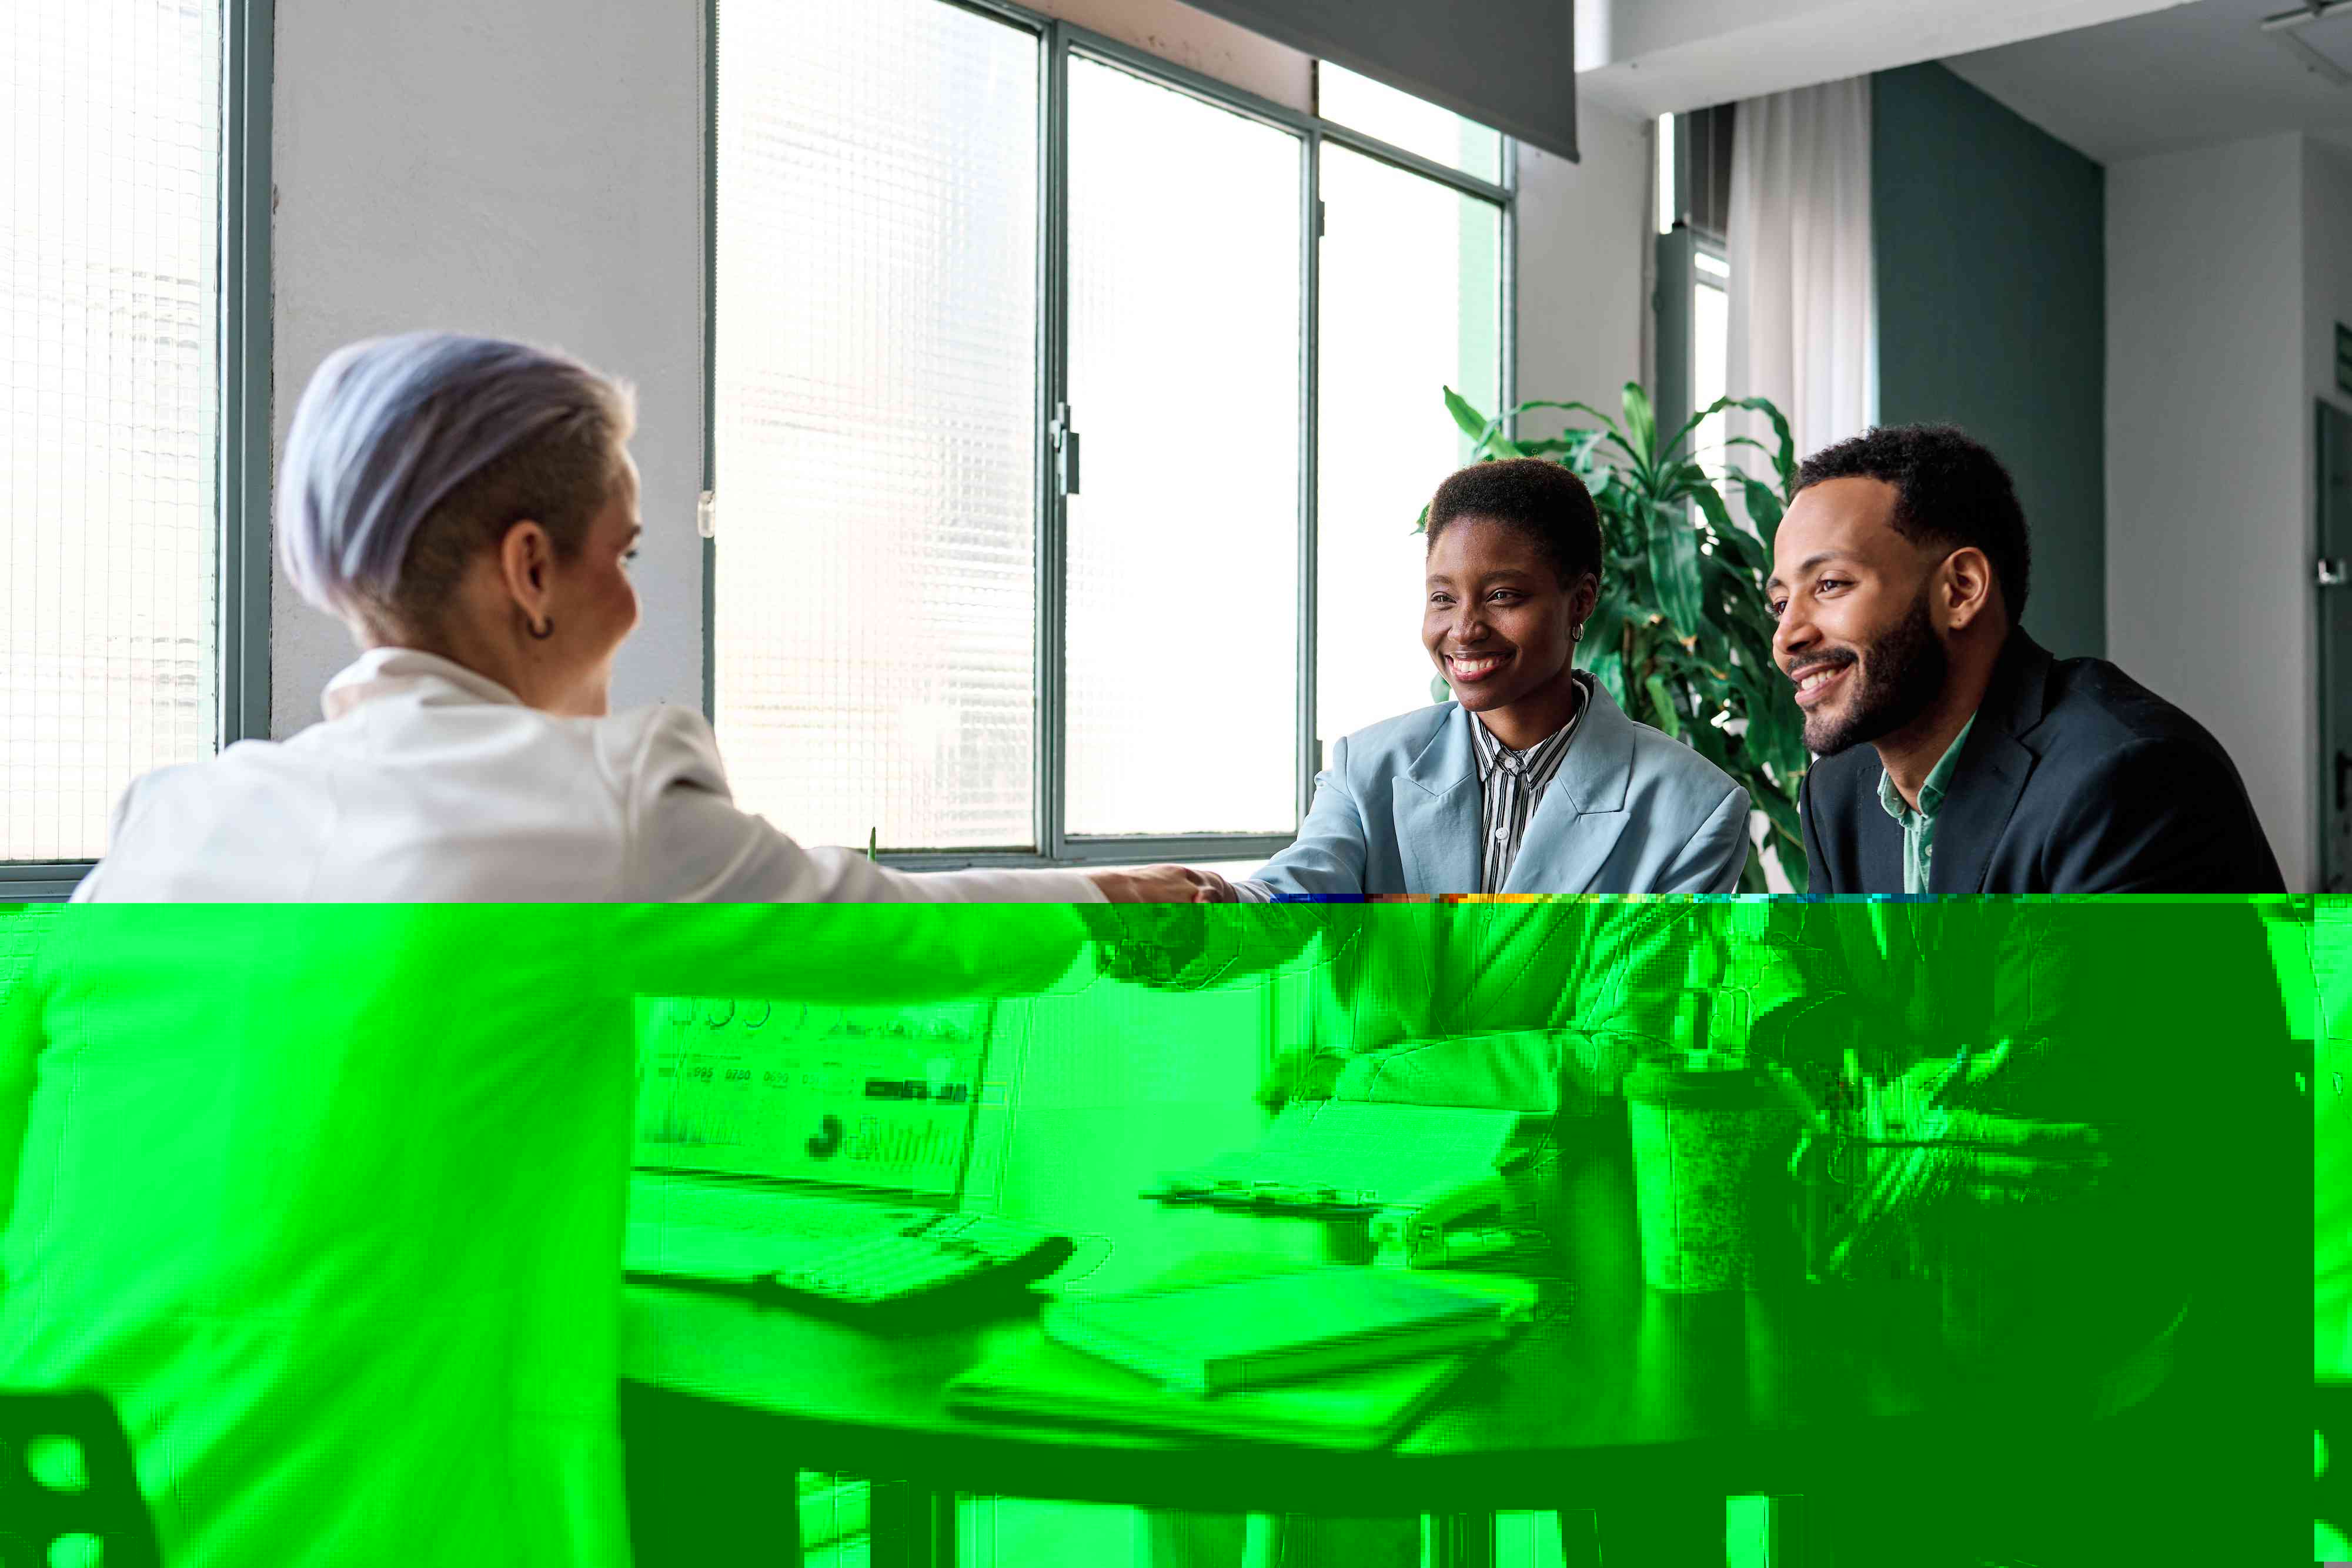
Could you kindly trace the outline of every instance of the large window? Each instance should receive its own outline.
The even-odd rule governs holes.
[[[1656,123],[1658,225],[1659,416],[1674,424],[1728,394],[1729,279],[1727,238],[1735,105],[1660,116]],[[1703,421],[1690,441],[1689,454],[1709,469],[1731,466],[1727,414],[1717,413]]]
[[[1069,402],[1084,441],[1081,488],[1067,498],[1067,831],[1072,835],[1286,832],[1296,827],[1298,597],[1301,154],[1297,133],[1245,118],[1106,64],[1080,57],[1069,66]]]
[[[1412,531],[1413,518],[1444,476],[1469,459],[1469,442],[1445,413],[1440,390],[1449,385],[1490,416],[1502,402],[1505,357],[1500,287],[1503,211],[1496,204],[1402,170],[1338,143],[1325,143],[1321,162],[1325,226],[1322,258],[1318,465],[1318,734],[1323,744],[1430,700],[1433,668],[1419,640],[1425,541]]]
[[[767,4],[726,8],[718,98],[715,465],[722,496],[713,587],[713,696],[737,796],[806,841],[952,848],[1034,844],[1035,696],[1040,71],[1034,36],[933,0],[877,0],[873,5]]]
[[[1261,101],[1017,7],[892,0],[857,7],[785,0],[724,10],[717,40],[711,704],[739,799],[806,841],[873,844],[915,862],[1256,861],[1290,838],[1326,739],[1428,700],[1429,668],[1418,647],[1420,551],[1411,521],[1437,481],[1465,456],[1441,388],[1494,407],[1507,390],[1507,149],[1499,135],[1374,83],[1325,68],[1321,119]]]
[[[229,656],[249,652],[242,636],[223,636],[224,614],[242,614],[247,583],[241,530],[226,548],[223,525],[242,455],[241,368],[245,261],[240,206],[250,129],[226,110],[248,82],[243,6],[215,0],[13,0],[0,14],[0,62],[10,92],[0,116],[0,163],[11,175],[0,203],[0,862],[9,862],[0,896],[58,894],[104,848],[110,805],[135,774],[205,756],[257,721],[251,698],[264,672]]]

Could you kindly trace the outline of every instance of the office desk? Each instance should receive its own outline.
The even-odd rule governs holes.
[[[1441,1568],[1491,1561],[1495,1511],[1647,1507],[1745,1492],[1793,1493],[1877,1464],[1912,1485],[1967,1448],[1985,1418],[2067,1423],[2089,1417],[2094,1366],[2073,1353],[2040,1358],[2027,1384],[2037,1410],[2021,1410],[2018,1381],[1996,1396],[1946,1342],[1942,1287],[1927,1278],[1677,1297],[1642,1287],[1622,1121],[1606,1122],[1516,1186],[1517,1217],[1548,1235],[1532,1270],[1542,1286],[1539,1322],[1491,1366],[1475,1372],[1390,1450],[1353,1453],[971,1418],[947,1406],[945,1384],[974,1364],[1039,1333],[1033,1311],[948,1331],[893,1338],[731,1297],[646,1285],[627,1291],[622,1358],[633,1430],[660,1430],[662,1444],[753,1446],[777,1471],[794,1464],[875,1478],[875,1564],[951,1562],[954,1492],[1222,1511],[1432,1514]],[[1237,1216],[1136,1200],[1110,1264],[1081,1284],[1117,1289],[1199,1249],[1255,1250],[1296,1259],[1347,1255],[1355,1239],[1346,1229],[1299,1219]]]

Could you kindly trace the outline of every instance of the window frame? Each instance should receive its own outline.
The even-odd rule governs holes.
[[[1029,32],[1039,40],[1039,329],[1034,467],[1037,613],[1034,849],[884,851],[880,862],[900,869],[1027,868],[1267,859],[1293,842],[1297,832],[1074,835],[1066,831],[1067,500],[1058,490],[1051,434],[1057,409],[1068,402],[1068,68],[1073,56],[1094,60],[1297,137],[1301,164],[1298,561],[1298,689],[1296,709],[1297,820],[1303,821],[1322,761],[1316,727],[1318,286],[1321,147],[1328,141],[1498,207],[1501,226],[1499,312],[1502,400],[1507,409],[1516,402],[1517,142],[1503,135],[1500,182],[1492,182],[1179,66],[1130,45],[1007,0],[931,0]],[[705,5],[703,485],[706,497],[717,497],[715,312],[718,120],[720,24],[716,0]],[[705,532],[702,577],[704,713],[715,718],[715,587],[721,526]],[[1084,439],[1087,411],[1072,408],[1072,426]]]
[[[215,657],[218,664],[215,753],[244,738],[266,738],[270,732],[271,389],[272,324],[270,308],[271,102],[275,0],[221,0],[222,92],[218,208],[217,424]],[[0,902],[49,902],[68,899],[96,861],[0,862]]]

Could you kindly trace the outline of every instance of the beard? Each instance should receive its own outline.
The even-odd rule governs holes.
[[[1843,716],[1807,716],[1803,739],[1809,751],[1829,757],[1896,731],[1921,716],[1942,690],[1949,675],[1949,657],[1933,625],[1924,588],[1907,614],[1868,644],[1861,655],[1858,685]]]

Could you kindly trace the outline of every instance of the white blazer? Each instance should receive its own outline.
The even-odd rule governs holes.
[[[77,889],[76,901],[593,902],[1102,901],[1094,882],[1076,872],[970,871],[917,875],[877,867],[854,850],[804,849],[761,818],[734,806],[709,724],[697,713],[665,705],[595,718],[558,717],[527,706],[508,689],[451,661],[416,650],[373,648],[331,681],[322,697],[326,720],[283,742],[241,741],[208,761],[156,770],[134,781],[115,806],[107,856]]]

